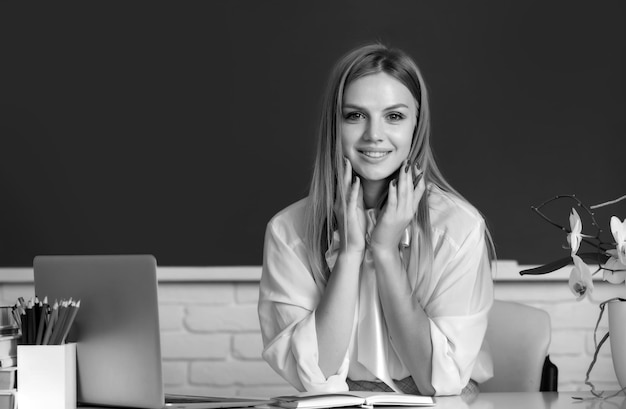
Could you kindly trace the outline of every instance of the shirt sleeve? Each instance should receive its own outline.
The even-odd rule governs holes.
[[[260,285],[260,292],[258,310],[264,346],[263,357],[275,371],[300,391],[334,392],[349,390],[346,381],[349,364],[347,353],[338,373],[326,378],[318,365],[318,347],[314,312],[321,297],[321,290],[313,278],[307,260],[303,242],[288,225],[278,223],[274,220],[268,224],[265,237],[263,270]]]
[[[471,378],[480,383],[492,376],[492,364],[489,355],[481,351],[488,321],[488,313],[493,301],[493,288],[490,265],[485,242],[484,224],[483,220],[472,230],[460,246],[456,246],[449,242],[441,244],[434,260],[433,271],[438,271],[440,276],[426,309],[429,317],[433,352],[432,359],[432,385],[438,395],[452,395],[459,394]]]

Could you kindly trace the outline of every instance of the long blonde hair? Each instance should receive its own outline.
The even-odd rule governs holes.
[[[454,195],[467,202],[444,178],[435,161],[430,142],[431,129],[429,100],[426,85],[419,69],[413,60],[401,50],[389,48],[381,44],[371,44],[354,49],[343,56],[336,64],[330,75],[323,101],[318,136],[317,150],[306,212],[306,235],[308,254],[314,277],[318,284],[325,285],[330,274],[324,255],[330,245],[333,232],[337,228],[334,207],[335,198],[339,199],[345,209],[347,193],[341,180],[344,170],[343,150],[340,130],[344,92],[348,85],[357,79],[365,76],[383,72],[395,78],[408,88],[417,103],[418,111],[417,123],[409,156],[409,163],[416,165],[422,170],[424,180],[427,185],[434,184],[444,191]],[[432,237],[427,189],[419,205],[413,223],[420,227],[420,254],[426,255],[422,260],[428,272],[433,260]],[[495,253],[489,232],[486,228],[487,244],[491,258],[495,259]]]

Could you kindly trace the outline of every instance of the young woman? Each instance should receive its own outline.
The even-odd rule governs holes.
[[[482,216],[446,182],[435,163],[430,143],[430,114],[426,85],[415,63],[404,52],[377,44],[360,47],[341,58],[331,75],[321,117],[316,161],[309,196],[279,212],[268,224],[265,240],[264,260],[258,309],[264,344],[263,358],[282,376],[300,391],[390,390],[428,395],[447,395],[477,390],[476,385],[492,376],[492,363],[483,341],[493,297],[490,263],[493,247]]]

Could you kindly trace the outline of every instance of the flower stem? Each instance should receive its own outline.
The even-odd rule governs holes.
[[[626,195],[624,195],[614,200],[601,203],[596,205],[590,206],[590,209],[595,209],[610,205],[614,204],[626,199]]]

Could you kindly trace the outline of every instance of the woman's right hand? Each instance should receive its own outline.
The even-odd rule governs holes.
[[[349,254],[358,254],[362,257],[365,252],[366,239],[365,241],[366,223],[363,198],[363,192],[359,177],[352,175],[352,167],[350,161],[344,157],[345,169],[343,177],[344,189],[347,195],[345,213],[341,202],[337,196],[334,205],[334,209],[337,221],[341,244],[340,251]],[[345,227],[348,231],[343,231]]]

